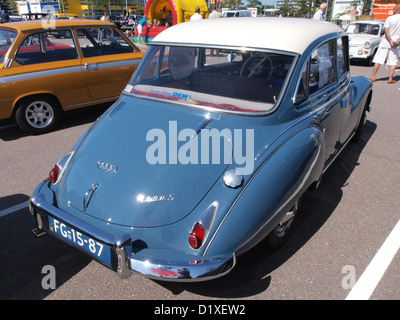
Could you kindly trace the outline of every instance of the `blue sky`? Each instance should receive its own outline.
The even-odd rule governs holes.
[[[277,1],[275,0],[259,0],[262,4],[263,5],[272,5],[276,6]],[[242,1],[246,6],[247,2],[246,0],[245,0]]]

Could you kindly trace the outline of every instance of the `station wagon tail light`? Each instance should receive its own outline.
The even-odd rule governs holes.
[[[205,243],[210,233],[219,205],[218,201],[214,201],[205,211],[201,216],[199,220],[194,224],[189,234],[188,239],[189,246],[193,249],[197,250],[201,248]]]
[[[57,181],[59,176],[60,170],[59,166],[56,164],[52,170],[50,171],[49,175],[49,179],[51,183],[55,184]]]

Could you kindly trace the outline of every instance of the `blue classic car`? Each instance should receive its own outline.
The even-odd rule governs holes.
[[[67,155],[60,160],[51,171],[48,179],[38,185],[30,201],[30,210],[37,223],[36,235],[48,233],[86,252],[94,259],[117,272],[124,278],[135,272],[155,279],[201,281],[224,275],[234,267],[237,256],[253,247],[264,239],[273,250],[285,244],[304,192],[318,185],[324,172],[350,140],[356,140],[360,135],[372,97],[372,85],[368,78],[361,76],[349,77],[348,37],[340,28],[330,23],[304,19],[251,18],[234,19],[226,18],[184,23],[168,28],[153,40],[138,68],[117,102],[92,125]]]

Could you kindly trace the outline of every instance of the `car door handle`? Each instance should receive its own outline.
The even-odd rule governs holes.
[[[88,71],[92,70],[96,70],[98,69],[98,65],[95,63],[85,63],[84,66],[85,70],[89,70]]]
[[[326,117],[330,114],[330,110],[329,109],[325,109],[321,111],[320,111],[313,115],[314,119],[319,120],[321,120]]]
[[[94,192],[95,192],[98,187],[98,184],[94,183],[92,183],[91,188],[85,193],[83,201],[83,207],[84,211],[86,211],[90,201],[92,197]]]

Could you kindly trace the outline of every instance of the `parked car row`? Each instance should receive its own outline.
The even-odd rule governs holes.
[[[367,65],[371,65],[374,57],[377,51],[379,44],[381,40],[384,35],[384,21],[380,20],[363,20],[359,21],[352,22],[346,26],[345,31],[349,36],[349,56],[351,60],[356,61],[364,61]]]
[[[93,20],[58,20],[52,28],[43,27],[41,20],[8,23],[0,26],[0,119],[14,118],[19,127],[26,132],[34,134],[44,133],[54,129],[62,113],[66,111],[117,100],[121,92],[136,69],[143,55],[135,45],[112,23]]]
[[[65,76],[68,84],[80,81],[81,88],[69,87],[68,95],[77,98],[79,89],[85,91],[88,102],[97,93],[106,95],[102,99],[109,99],[117,93],[107,94],[110,81],[126,82],[117,102],[104,113],[84,134],[75,145],[51,170],[48,178],[37,186],[30,201],[30,211],[37,224],[34,234],[40,236],[47,233],[79,249],[124,278],[135,272],[159,280],[201,281],[223,276],[234,268],[237,257],[264,239],[270,248],[277,249],[286,242],[291,232],[305,192],[318,186],[323,174],[349,142],[359,139],[372,98],[372,84],[366,76],[350,76],[349,36],[336,25],[308,19],[244,18],[225,18],[182,23],[167,29],[154,38],[130,81],[113,70],[103,75],[98,73],[103,67],[97,53],[122,47],[130,52],[120,53],[133,61],[127,64],[119,59],[105,64],[115,69],[122,65],[127,72],[131,64],[135,67],[140,55],[133,46],[109,39],[106,29],[114,32],[114,26],[98,24],[64,25],[72,30],[78,46],[77,50],[69,49],[70,59],[58,63],[64,68],[45,72],[41,67],[47,63],[31,63],[32,73],[28,78],[34,79],[36,74]],[[23,29],[24,36],[8,26],[7,33],[12,51],[4,55],[5,70],[22,69],[28,62],[47,54],[45,35],[41,33],[30,40],[38,31]],[[36,119],[49,122],[56,95],[41,93],[40,98],[24,99],[17,106],[19,122],[40,127]],[[38,49],[37,55],[32,55],[33,49],[22,50],[24,42]],[[14,81],[27,81],[25,76],[12,75]],[[90,78],[97,84],[88,89],[84,85]],[[75,107],[83,102],[62,103],[59,97],[60,104]],[[85,34],[87,42],[82,43],[77,29]],[[107,45],[96,45],[100,39],[108,39]],[[22,92],[34,85],[33,81],[26,84]],[[79,71],[76,79],[71,78],[72,71]],[[83,61],[75,66],[75,58]],[[89,29],[98,28],[94,35]],[[68,49],[60,45],[59,51]]]

